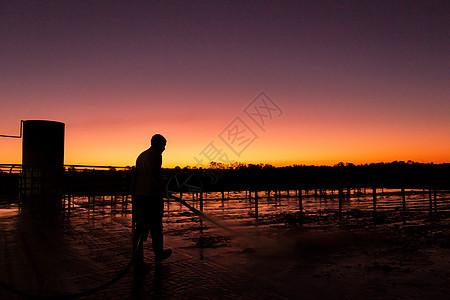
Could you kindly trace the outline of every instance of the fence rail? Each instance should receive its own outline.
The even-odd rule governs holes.
[[[112,170],[121,171],[130,170],[133,168],[130,166],[115,166],[109,165],[111,166],[91,165],[66,164],[63,168],[67,171],[73,171],[80,172],[84,171],[107,170]],[[8,173],[21,173],[22,171],[22,164],[0,164],[0,174],[1,172]]]

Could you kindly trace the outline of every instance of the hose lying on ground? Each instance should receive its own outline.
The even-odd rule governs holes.
[[[53,295],[40,295],[24,292],[1,281],[0,282],[0,287],[5,289],[9,291],[22,297],[40,299],[69,299],[81,297],[91,295],[112,285],[124,276],[126,272],[130,269],[134,262],[136,257],[137,252],[142,241],[142,235],[140,235],[131,259],[127,265],[122,271],[118,273],[118,275],[109,281],[99,286],[81,292],[69,294]]]
[[[109,281],[99,286],[81,292],[69,294],[53,295],[40,295],[24,292],[12,286],[0,281],[0,287],[5,289],[9,291],[22,297],[40,299],[69,299],[81,297],[91,295],[99,291],[107,288],[122,278],[125,274],[131,267],[135,260],[137,252],[142,241],[142,234],[139,238],[131,259],[125,268],[115,277]],[[167,193],[168,197],[172,198],[186,207],[196,215],[203,219],[215,224],[215,225],[228,231],[231,233],[236,234],[233,230],[221,224],[217,221],[206,215],[206,214],[190,205],[184,200],[171,194],[172,193]]]

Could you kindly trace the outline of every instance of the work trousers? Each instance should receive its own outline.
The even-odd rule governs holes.
[[[148,196],[133,196],[132,202],[133,220],[135,224],[135,228],[133,236],[133,249],[136,253],[135,264],[143,264],[143,242],[146,241],[149,233],[150,232],[152,239],[152,245],[155,256],[160,255],[163,251],[163,228],[162,224],[163,210],[163,198],[159,195],[150,195]],[[137,250],[136,248],[138,241],[141,235],[141,242]]]

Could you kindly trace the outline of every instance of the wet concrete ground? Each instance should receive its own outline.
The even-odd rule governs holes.
[[[165,244],[174,250],[173,256],[159,265],[154,263],[150,241],[145,243],[146,258],[149,268],[145,276],[138,275],[131,269],[116,283],[83,299],[259,299],[376,299],[395,298],[446,299],[450,284],[449,239],[450,217],[442,213],[431,218],[425,214],[413,214],[406,220],[397,214],[385,215],[375,222],[369,216],[362,213],[342,216],[329,215],[310,217],[299,223],[298,214],[261,214],[258,220],[248,218],[225,220],[235,234],[211,226],[181,208],[176,210],[172,208],[171,213],[165,216]],[[0,280],[27,294],[42,296],[68,295],[96,287],[114,278],[128,263],[132,255],[130,205],[98,203],[96,208],[80,206],[54,215],[31,214],[10,205],[1,207],[0,230]],[[0,299],[22,299],[4,288],[0,288]]]
[[[113,278],[127,265],[132,255],[131,232],[128,210],[120,208],[121,214],[116,215],[114,209],[110,211],[77,209],[65,213],[53,215],[47,214],[33,214],[15,209],[4,209],[0,223],[1,233],[1,281],[25,294],[39,296],[69,296],[101,285]],[[102,299],[203,298],[283,298],[276,288],[268,286],[264,281],[257,280],[248,274],[234,271],[209,259],[205,244],[197,248],[199,238],[196,245],[172,230],[166,237],[166,246],[173,249],[173,257],[160,264],[155,264],[150,242],[145,242],[146,261],[149,265],[148,272],[144,275],[135,273],[133,267],[115,284],[94,294],[82,298],[88,299]],[[0,291],[0,299],[22,299],[3,287]],[[195,225],[197,229],[205,229]]]

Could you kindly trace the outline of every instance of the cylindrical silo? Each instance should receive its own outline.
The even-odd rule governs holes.
[[[21,185],[21,195],[26,198],[37,196],[45,201],[45,197],[61,194],[63,185],[64,165],[64,140],[65,124],[60,122],[41,120],[23,120],[22,147],[22,169],[23,169]]]

